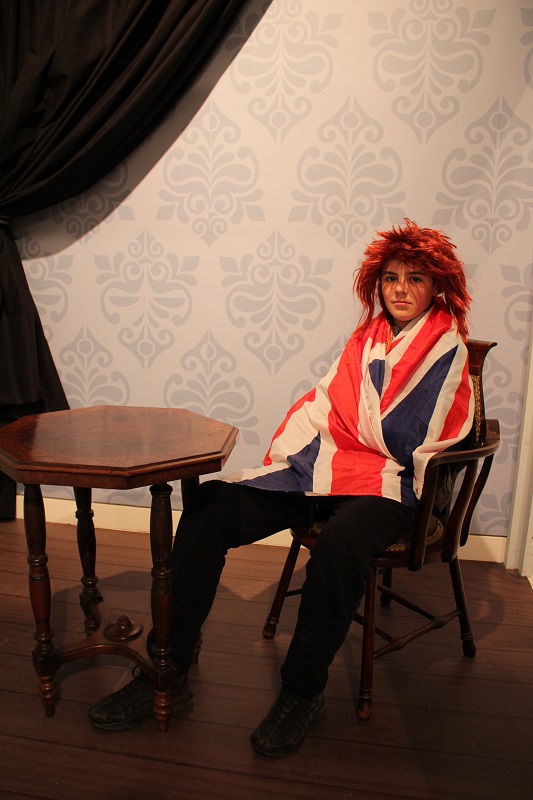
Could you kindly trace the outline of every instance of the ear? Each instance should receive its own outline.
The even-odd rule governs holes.
[[[438,280],[434,280],[432,292],[433,298],[442,292],[442,288],[439,281]]]

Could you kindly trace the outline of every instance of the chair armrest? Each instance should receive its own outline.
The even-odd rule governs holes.
[[[434,455],[430,459],[426,468],[426,474],[427,469],[436,465],[457,463],[458,464],[471,460],[486,458],[488,456],[496,452],[500,443],[500,438],[499,421],[495,419],[488,419],[486,422],[486,434],[484,444],[461,450],[450,448]]]
[[[434,508],[440,469],[444,465],[457,465],[461,469],[467,467],[458,495],[453,504],[446,525],[443,560],[451,560],[456,556],[458,547],[466,542],[474,509],[488,477],[494,455],[500,444],[499,423],[497,419],[486,420],[486,437],[483,445],[459,450],[451,448],[431,456],[426,467],[423,490],[420,498],[411,541],[409,570],[419,570],[424,562],[428,527]],[[478,475],[478,464],[481,460],[483,463]]]

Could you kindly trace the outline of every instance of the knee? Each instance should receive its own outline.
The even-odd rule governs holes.
[[[354,531],[332,531],[326,526],[312,549],[308,564],[309,570],[324,574],[329,573],[340,575],[350,573],[365,576],[367,575],[372,554],[371,548],[368,542]]]
[[[173,549],[173,558],[187,558],[191,556],[204,554],[208,550],[214,549],[218,551],[226,552],[228,548],[227,541],[227,515],[225,511],[225,504],[219,484],[226,485],[219,481],[208,481],[198,486],[187,507],[182,513],[177,526]]]
[[[198,509],[202,509],[216,504],[220,496],[224,494],[224,488],[229,485],[219,480],[209,480],[199,484],[192,494],[186,508],[181,515],[184,519],[188,514],[196,512]]]

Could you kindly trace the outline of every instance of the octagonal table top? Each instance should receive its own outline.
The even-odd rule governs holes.
[[[221,469],[233,449],[238,431],[233,426],[184,409],[119,406],[109,405],[59,411],[25,416],[0,430],[0,469],[20,483],[127,489],[215,472]]]

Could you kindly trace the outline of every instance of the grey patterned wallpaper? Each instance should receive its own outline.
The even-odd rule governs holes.
[[[410,216],[420,224],[442,228],[453,238],[466,265],[474,303],[470,335],[498,341],[485,371],[487,411],[501,420],[502,445],[473,527],[478,533],[506,535],[517,450],[532,313],[533,115],[533,3],[515,0],[277,0],[248,7],[221,49],[228,66],[184,128],[182,121],[198,92],[199,86],[127,162],[89,193],[19,223],[19,241],[30,286],[71,405],[119,404],[184,407],[231,423],[240,429],[239,443],[227,466],[231,470],[260,463],[273,431],[291,402],[317,382],[357,322],[358,308],[351,296],[352,274],[372,233]],[[148,489],[121,493],[94,492],[99,501],[149,506]],[[70,498],[70,490],[50,487],[46,495]],[[178,486],[172,504],[181,507]]]

